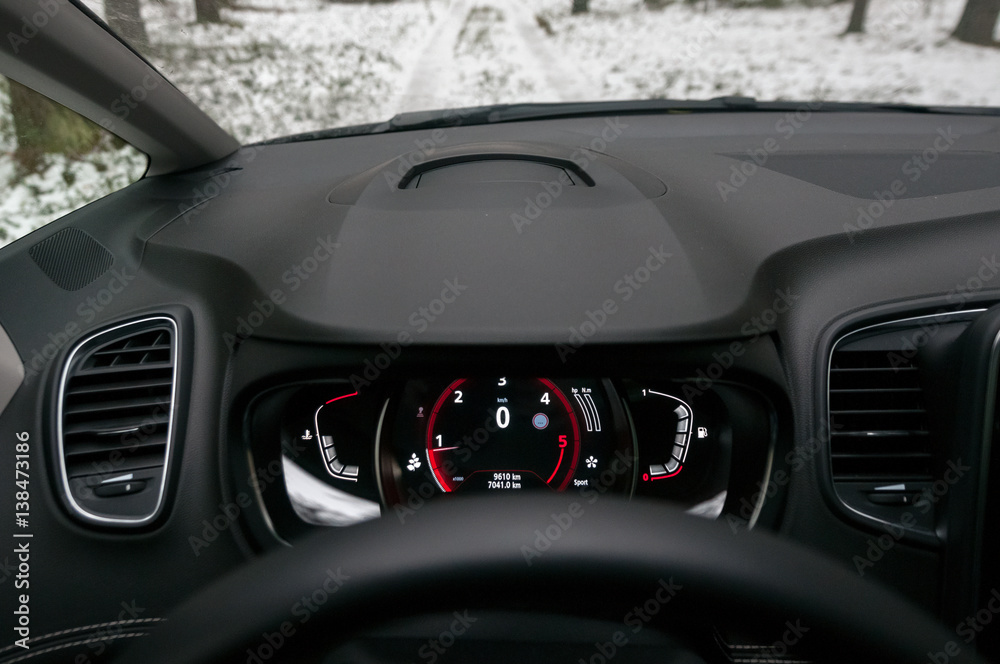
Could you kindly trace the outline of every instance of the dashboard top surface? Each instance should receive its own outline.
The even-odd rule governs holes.
[[[747,323],[764,310],[800,303],[814,274],[825,278],[849,261],[879,276],[866,280],[863,298],[870,302],[946,292],[978,269],[982,256],[956,250],[966,238],[977,247],[996,207],[1000,170],[988,167],[1000,146],[1000,122],[991,118],[932,115],[823,114],[804,108],[801,113],[718,114],[590,118],[436,130],[245,148],[230,160],[186,177],[152,178],[143,184],[146,199],[159,200],[143,229],[148,258],[164,255],[163,277],[174,280],[177,260],[282,305],[259,333],[276,338],[357,342],[385,341],[408,331],[419,343],[547,343],[564,341],[592,321],[602,342],[656,341],[750,336]],[[578,165],[595,183],[560,184],[555,167],[551,181],[527,168],[523,179],[482,180],[438,175],[436,187],[399,189],[402,175],[456,157],[540,158]],[[845,286],[827,294],[848,310],[861,303],[856,287]],[[929,270],[900,271],[927,256]]]

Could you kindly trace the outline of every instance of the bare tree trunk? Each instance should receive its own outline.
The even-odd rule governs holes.
[[[589,0],[573,0],[572,5],[572,9],[571,13],[576,14],[585,13],[589,11]]]
[[[196,16],[197,22],[201,23],[212,22],[216,23],[221,22],[220,9],[224,0],[195,0]]]
[[[8,79],[13,123],[17,139],[17,148],[13,156],[21,167],[30,172],[36,171],[42,166],[44,155],[60,153],[75,156],[84,155],[94,148],[101,139],[103,132],[101,128],[79,115],[15,81]]]
[[[148,53],[148,37],[140,11],[139,0],[106,0],[105,6],[108,25],[135,49],[141,53]]]
[[[863,33],[866,13],[868,4],[868,0],[854,0],[853,7],[849,22],[844,34],[859,33]]]
[[[1000,14],[1000,0],[968,0],[959,22],[954,31],[952,36],[961,41],[979,45],[995,45],[994,34]]]

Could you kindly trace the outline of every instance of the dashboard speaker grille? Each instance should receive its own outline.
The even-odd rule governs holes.
[[[60,459],[67,501],[73,510],[84,519],[112,525],[145,523],[159,514],[171,441],[176,379],[176,325],[171,318],[154,317],[118,326],[88,338],[73,351],[66,365],[61,383],[58,414]]]
[[[65,228],[29,248],[29,255],[44,273],[61,288],[70,291],[78,290],[91,283],[111,268],[114,260],[112,253],[86,232],[76,228]]]

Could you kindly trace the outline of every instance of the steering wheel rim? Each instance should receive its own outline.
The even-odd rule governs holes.
[[[855,654],[872,661],[926,661],[929,652],[940,652],[956,636],[892,590],[863,579],[836,562],[769,534],[733,529],[660,504],[636,501],[628,505],[605,497],[591,503],[577,495],[463,497],[438,501],[358,526],[319,532],[290,548],[265,555],[208,586],[180,606],[151,636],[133,643],[120,660],[122,664],[222,662],[263,642],[263,634],[280,634],[283,622],[291,625],[292,633],[282,640],[282,657],[307,647],[317,636],[331,644],[331,626],[336,626],[335,642],[342,642],[364,630],[396,618],[473,606],[487,609],[517,607],[526,587],[532,589],[530,609],[596,616],[595,609],[582,604],[581,579],[590,579],[586,597],[599,595],[594,586],[618,597],[649,597],[660,580],[680,587],[677,593],[699,607],[726,606],[735,611],[781,615],[820,627],[825,642],[843,645],[849,641]],[[982,661],[965,647],[951,662]]]

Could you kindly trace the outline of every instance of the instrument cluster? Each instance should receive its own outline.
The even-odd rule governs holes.
[[[595,378],[469,375],[406,379],[380,390],[357,389],[348,380],[318,380],[271,389],[253,402],[248,418],[252,456],[280,463],[286,491],[261,494],[276,531],[284,539],[315,525],[345,526],[395,511],[401,518],[427,501],[470,493],[576,492],[589,501],[605,494],[623,500],[636,496],[672,501],[697,514],[715,519],[752,496],[759,500],[773,445],[772,418],[767,400],[751,388],[733,384],[700,387],[692,381]]]

